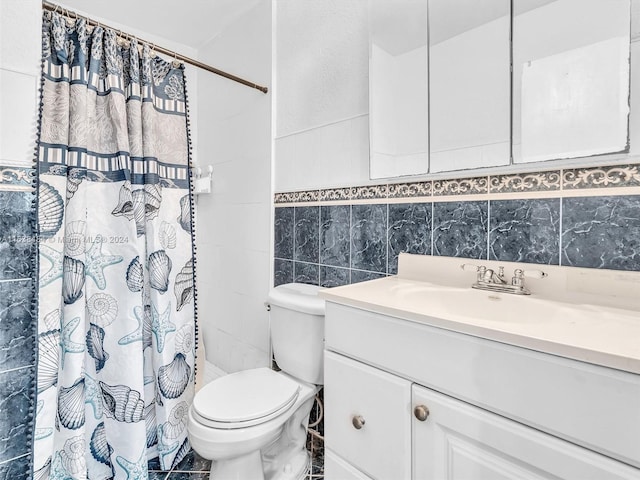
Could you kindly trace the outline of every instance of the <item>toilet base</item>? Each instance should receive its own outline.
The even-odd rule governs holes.
[[[309,415],[315,399],[311,397],[302,404],[285,424],[282,432],[274,442],[262,450],[262,457],[265,480],[297,480],[303,478],[310,467],[310,456],[305,447],[306,443]]]
[[[221,480],[266,480],[263,471],[262,455],[257,451],[244,456],[228,460],[218,461],[213,461],[211,466],[210,475],[210,479]],[[310,470],[311,466],[310,456],[306,450],[300,452],[288,461],[287,466],[281,471],[272,473],[268,480],[302,480],[306,478]]]
[[[305,450],[301,450],[296,454],[289,458],[286,464],[284,465],[277,471],[265,472],[265,480],[302,480],[307,477],[311,465],[309,453]]]
[[[258,450],[243,456],[233,458],[219,461],[213,461],[211,466],[210,475],[210,479],[221,480],[264,480],[263,466],[260,451]]]

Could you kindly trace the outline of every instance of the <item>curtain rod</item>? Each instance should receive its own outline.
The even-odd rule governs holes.
[[[88,25],[96,27],[100,26],[114,30],[122,37],[136,38],[142,42],[151,45],[153,51],[172,57],[176,60],[187,63],[207,71],[260,91],[264,93],[268,93],[268,88],[254,83],[244,79],[223,71],[194,59],[187,57],[176,52],[156,45],[134,36],[125,34],[119,30],[111,27],[101,22],[96,21],[71,11],[59,5],[43,0],[42,5],[43,9],[54,12],[58,11],[68,18],[77,18],[81,17],[85,19]]]

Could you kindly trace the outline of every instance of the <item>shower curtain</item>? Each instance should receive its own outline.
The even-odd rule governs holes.
[[[196,333],[190,156],[184,69],[151,54],[149,46],[132,39],[129,46],[120,44],[115,32],[100,26],[90,29],[83,18],[70,22],[58,14],[45,12],[43,24],[43,61],[38,150],[39,265],[37,402],[34,438],[34,477],[57,479],[147,479],[147,460],[157,456],[162,468],[169,471],[189,450],[186,427],[187,411],[193,396]]]

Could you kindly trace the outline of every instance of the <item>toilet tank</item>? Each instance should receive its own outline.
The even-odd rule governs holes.
[[[290,283],[277,286],[270,291],[267,302],[270,306],[270,322],[271,338],[275,360],[281,369],[296,378],[311,384],[323,385],[324,316],[325,312],[325,301],[317,295],[322,288],[317,286],[297,283]]]

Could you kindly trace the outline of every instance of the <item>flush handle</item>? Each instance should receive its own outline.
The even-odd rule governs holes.
[[[365,420],[362,416],[358,415],[354,415],[352,418],[352,424],[354,428],[358,430],[362,429],[365,424]]]
[[[420,421],[426,421],[430,413],[428,408],[424,405],[416,405],[414,409],[414,416]]]

